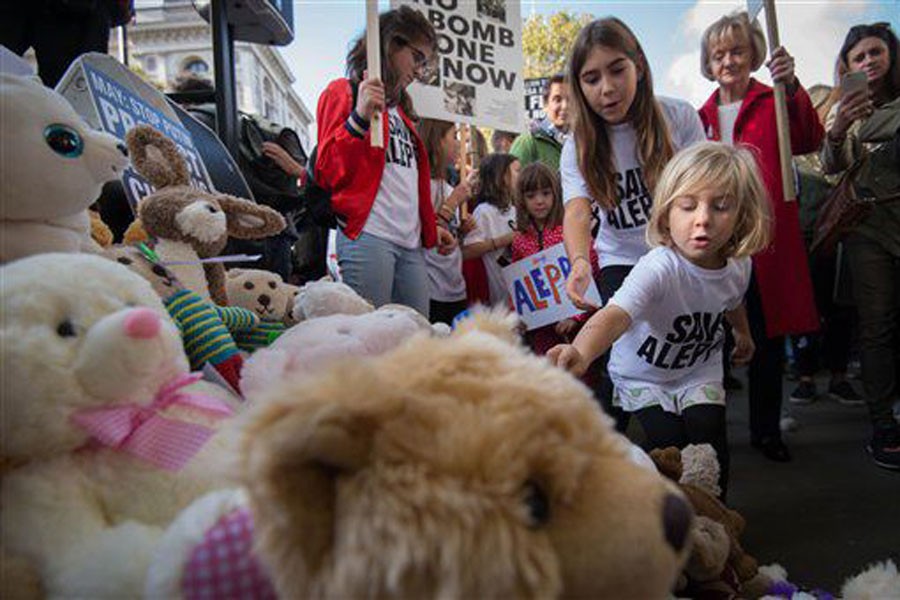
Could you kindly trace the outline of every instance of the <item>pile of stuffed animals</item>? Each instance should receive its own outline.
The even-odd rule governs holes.
[[[517,340],[515,320],[503,313],[477,313],[454,329],[433,327],[417,312],[402,306],[373,307],[341,283],[320,280],[296,289],[265,270],[226,269],[216,260],[228,237],[260,238],[284,228],[282,216],[250,201],[190,188],[183,160],[172,142],[150,127],[137,126],[123,142],[90,129],[61,97],[28,78],[0,75],[0,140],[21,152],[0,152],[0,373],[2,380],[0,535],[0,598],[167,598],[390,597],[394,598],[571,597],[758,597],[773,589],[776,580],[740,547],[743,519],[717,500],[715,458],[708,446],[653,452],[652,460],[617,433],[583,384],[528,352]],[[118,177],[128,160],[156,189],[140,202],[128,245],[112,245],[102,223],[87,212],[104,182]],[[899,583],[895,566],[885,564],[856,585],[866,593]]]

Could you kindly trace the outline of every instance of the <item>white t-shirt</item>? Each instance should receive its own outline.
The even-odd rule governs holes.
[[[566,203],[575,198],[587,198],[591,200],[591,209],[599,226],[594,243],[599,256],[601,266],[622,265],[633,265],[649,250],[645,240],[645,232],[652,204],[652,199],[645,184],[638,158],[636,133],[630,122],[608,127],[613,154],[619,203],[615,209],[607,211],[592,198],[585,180],[579,169],[574,136],[568,136],[562,150],[560,164],[563,198]],[[657,96],[657,100],[662,108],[675,151],[706,139],[698,113],[691,105],[683,101]]]
[[[514,206],[510,205],[503,213],[495,206],[487,202],[481,202],[472,213],[477,227],[467,235],[466,244],[485,241],[511,233],[515,226],[516,214]],[[502,275],[502,267],[510,263],[511,253],[509,246],[492,251],[489,251],[482,256],[488,279],[490,294],[490,301],[492,305],[506,304],[508,293]]]
[[[413,249],[421,247],[421,225],[418,206],[418,169],[414,139],[395,106],[388,110],[389,130],[386,152],[386,162],[377,194],[371,211],[362,231],[405,248]]]
[[[656,247],[640,259],[609,302],[628,312],[633,324],[613,345],[608,369],[615,386],[633,389],[642,383],[654,385],[668,392],[677,392],[703,383],[720,382],[722,377],[722,347],[724,340],[724,313],[740,306],[750,281],[751,262],[749,258],[729,259],[725,267],[718,269],[700,268],[669,247]]]
[[[718,114],[721,138],[721,142],[730,145],[734,145],[733,140],[734,126],[742,104],[742,101],[732,103],[718,106]]]
[[[436,248],[426,252],[425,256],[429,285],[429,293],[431,300],[443,302],[453,302],[466,299],[466,286],[462,271],[462,253],[458,246],[453,252],[447,255],[440,254]],[[449,197],[452,192],[452,187],[444,181],[432,178],[431,183],[432,200],[436,212],[444,200]],[[451,232],[457,235],[459,224],[458,214],[454,214],[450,227]]]

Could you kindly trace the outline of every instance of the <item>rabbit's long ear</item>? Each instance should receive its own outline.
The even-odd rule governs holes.
[[[132,164],[139,174],[145,178],[157,189],[177,185],[187,185],[189,181],[189,173],[187,163],[181,155],[174,142],[152,127],[145,125],[139,125],[129,130],[126,136],[126,140]]]
[[[266,206],[259,205],[251,201],[226,195],[221,195],[216,197],[219,204],[228,217],[227,221],[228,235],[237,239],[259,239],[272,236],[282,231],[287,224],[281,214]]]

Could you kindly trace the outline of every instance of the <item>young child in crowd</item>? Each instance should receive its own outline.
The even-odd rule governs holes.
[[[516,216],[516,225],[511,246],[512,259],[513,263],[563,242],[563,207],[559,179],[551,169],[542,163],[537,162],[528,165],[520,172],[515,200]],[[543,355],[551,348],[560,343],[571,340],[581,323],[587,319],[583,318],[568,318],[551,325],[538,328],[527,333],[526,338],[528,344],[536,354]],[[591,263],[595,273],[599,270],[596,254],[592,248],[590,254]]]
[[[454,188],[447,182],[448,166],[453,165],[459,157],[460,144],[457,138],[455,124],[448,121],[429,119],[422,119],[419,123],[418,130],[428,156],[431,173],[431,197],[439,224],[460,240],[475,226],[471,215],[461,221],[459,207],[470,199],[472,182],[478,171],[471,171],[469,181],[462,182]],[[428,276],[431,323],[441,322],[451,325],[454,317],[467,308],[467,292],[462,270],[462,254],[458,244],[450,253],[441,253],[436,248],[426,252],[425,259]]]
[[[579,375],[612,345],[608,369],[615,387],[614,403],[637,416],[646,434],[649,448],[710,443],[716,450],[721,467],[720,486],[725,494],[729,464],[725,416],[725,393],[722,382],[723,319],[732,325],[736,346],[732,356],[736,364],[746,363],[755,352],[742,299],[749,284],[751,265],[750,256],[767,245],[771,225],[765,192],[751,152],[719,143],[707,142],[694,145],[676,155],[664,170],[657,185],[650,222],[647,227],[647,243],[656,247],[641,258],[605,307],[593,315],[571,345],[557,345],[547,353],[552,362]]]
[[[655,96],[649,63],[636,36],[621,20],[611,17],[594,21],[583,28],[575,41],[569,62],[569,112],[572,119],[571,134],[563,145],[560,166],[565,214],[564,241],[572,269],[566,283],[566,291],[575,305],[584,309],[591,308],[583,296],[592,275],[588,258],[591,245],[596,249],[601,267],[596,283],[603,303],[610,299],[631,269],[648,250],[645,238],[655,188],[665,165],[678,150],[706,139],[697,111],[685,101]],[[621,432],[627,427],[628,417],[611,406],[612,390],[609,380],[604,378],[599,395],[604,408],[614,416]]]
[[[467,236],[464,242],[462,253],[465,259],[481,257],[487,273],[490,292],[490,305],[506,305],[508,293],[502,275],[502,269],[510,263],[510,251],[516,219],[516,211],[514,203],[515,192],[520,166],[519,162],[514,156],[507,154],[490,154],[481,161],[479,171],[479,181],[478,204],[473,214],[476,226]]]

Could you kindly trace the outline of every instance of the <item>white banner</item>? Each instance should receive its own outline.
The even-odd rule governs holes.
[[[421,12],[433,24],[438,40],[438,55],[434,68],[429,70],[424,82],[414,82],[409,89],[416,111],[420,116],[510,131],[524,131],[525,122],[522,107],[524,88],[521,74],[523,67],[520,0],[391,0],[392,9],[405,4]]]
[[[582,312],[572,304],[565,292],[565,282],[571,269],[563,244],[560,243],[503,268],[503,275],[513,306],[529,330],[553,323],[577,315]],[[592,280],[584,297],[598,307],[602,304],[595,284]]]

